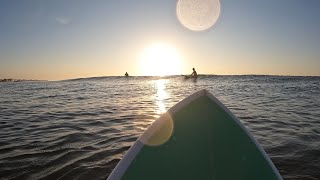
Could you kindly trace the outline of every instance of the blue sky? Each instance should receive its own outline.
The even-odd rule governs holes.
[[[126,70],[132,75],[143,75],[139,63],[139,57],[145,47],[157,42],[165,43],[175,48],[181,58],[183,69],[177,73],[191,74],[191,68],[195,66],[199,74],[265,74],[288,75],[320,75],[320,0],[270,0],[266,1],[246,0],[221,0],[221,14],[216,24],[206,31],[196,32],[189,30],[181,25],[176,16],[176,0],[140,0],[136,1],[128,0],[95,0],[91,1],[77,0],[60,1],[38,0],[22,1],[24,0],[10,1],[0,1],[0,78],[50,79],[51,80],[93,76],[123,75]]]

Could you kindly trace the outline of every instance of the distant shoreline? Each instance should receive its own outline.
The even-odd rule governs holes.
[[[47,81],[45,80],[35,80],[21,79],[6,78],[2,79],[0,79],[0,82],[21,82],[36,81]]]

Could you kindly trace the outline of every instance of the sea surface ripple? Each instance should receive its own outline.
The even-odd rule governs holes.
[[[49,82],[9,82],[0,84],[0,179],[106,179],[123,155],[148,126],[164,112],[175,104],[189,95],[201,89],[207,89],[228,107],[245,125],[266,151],[283,177],[290,180],[307,179],[311,180],[320,179],[320,77],[253,76],[224,76],[202,75],[195,81],[178,76],[164,77],[99,77]]]

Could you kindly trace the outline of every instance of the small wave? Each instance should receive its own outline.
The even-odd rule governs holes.
[[[245,125],[266,151],[285,179],[319,179],[319,157],[320,125],[319,120],[320,104],[318,100],[320,96],[320,77],[303,77],[251,75],[239,76],[200,75],[196,82],[184,81],[181,75],[162,77],[94,77],[52,82],[37,82],[9,84],[0,87],[0,164],[0,177],[6,179],[105,179],[111,172],[123,155],[144,131],[161,113],[157,112],[160,104],[166,110],[195,91],[205,88],[217,96]],[[160,92],[157,88],[155,82],[166,78],[166,82]],[[155,97],[162,97],[161,93],[166,94],[161,100],[161,104],[155,102]]]

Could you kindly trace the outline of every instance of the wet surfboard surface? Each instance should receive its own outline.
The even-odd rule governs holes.
[[[189,96],[171,108],[150,126],[134,144],[128,151],[109,176],[108,180],[121,179],[205,179],[225,180],[240,179],[251,180],[255,179],[264,180],[271,180],[282,179],[279,173],[270,159],[262,148],[236,116],[231,113],[219,100],[206,90],[201,90]]]

